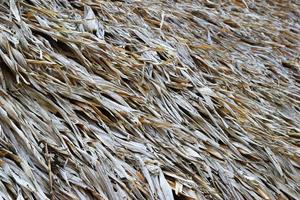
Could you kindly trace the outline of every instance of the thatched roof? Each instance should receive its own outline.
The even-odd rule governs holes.
[[[0,0],[0,165],[0,197],[6,199],[171,199],[277,199],[300,199],[300,71],[299,66],[300,42],[300,1],[255,1],[251,0],[201,1],[134,1],[70,0]]]

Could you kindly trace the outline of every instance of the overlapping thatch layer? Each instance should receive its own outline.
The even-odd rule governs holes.
[[[149,1],[53,0],[1,0],[0,5],[0,164],[0,197],[6,199],[169,199],[265,199],[279,200],[300,199],[300,71],[299,66],[300,42],[300,1],[265,1],[243,0],[217,1]]]

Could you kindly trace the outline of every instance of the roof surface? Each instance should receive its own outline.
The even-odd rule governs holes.
[[[300,42],[300,1],[255,1],[251,0],[211,1],[165,1],[37,0],[0,0],[0,185],[0,197],[7,199],[166,199],[270,199],[275,200],[300,199],[300,70],[299,66]]]

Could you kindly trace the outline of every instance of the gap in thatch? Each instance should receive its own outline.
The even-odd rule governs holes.
[[[171,192],[173,192],[174,200],[195,200],[197,199],[193,198],[186,196],[182,194],[176,194],[174,190]]]
[[[1,81],[2,85],[2,87],[6,90],[12,90],[16,84],[16,77],[15,75],[11,70],[6,64],[6,63],[1,60],[1,57],[0,59],[0,65],[3,78]]]

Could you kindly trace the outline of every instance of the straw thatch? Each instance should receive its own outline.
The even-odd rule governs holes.
[[[44,0],[0,0],[0,165],[0,199],[174,199],[270,199],[275,200],[300,199],[300,71],[299,67],[300,47],[300,5],[298,0],[256,1],[252,0],[198,1],[160,1]]]

